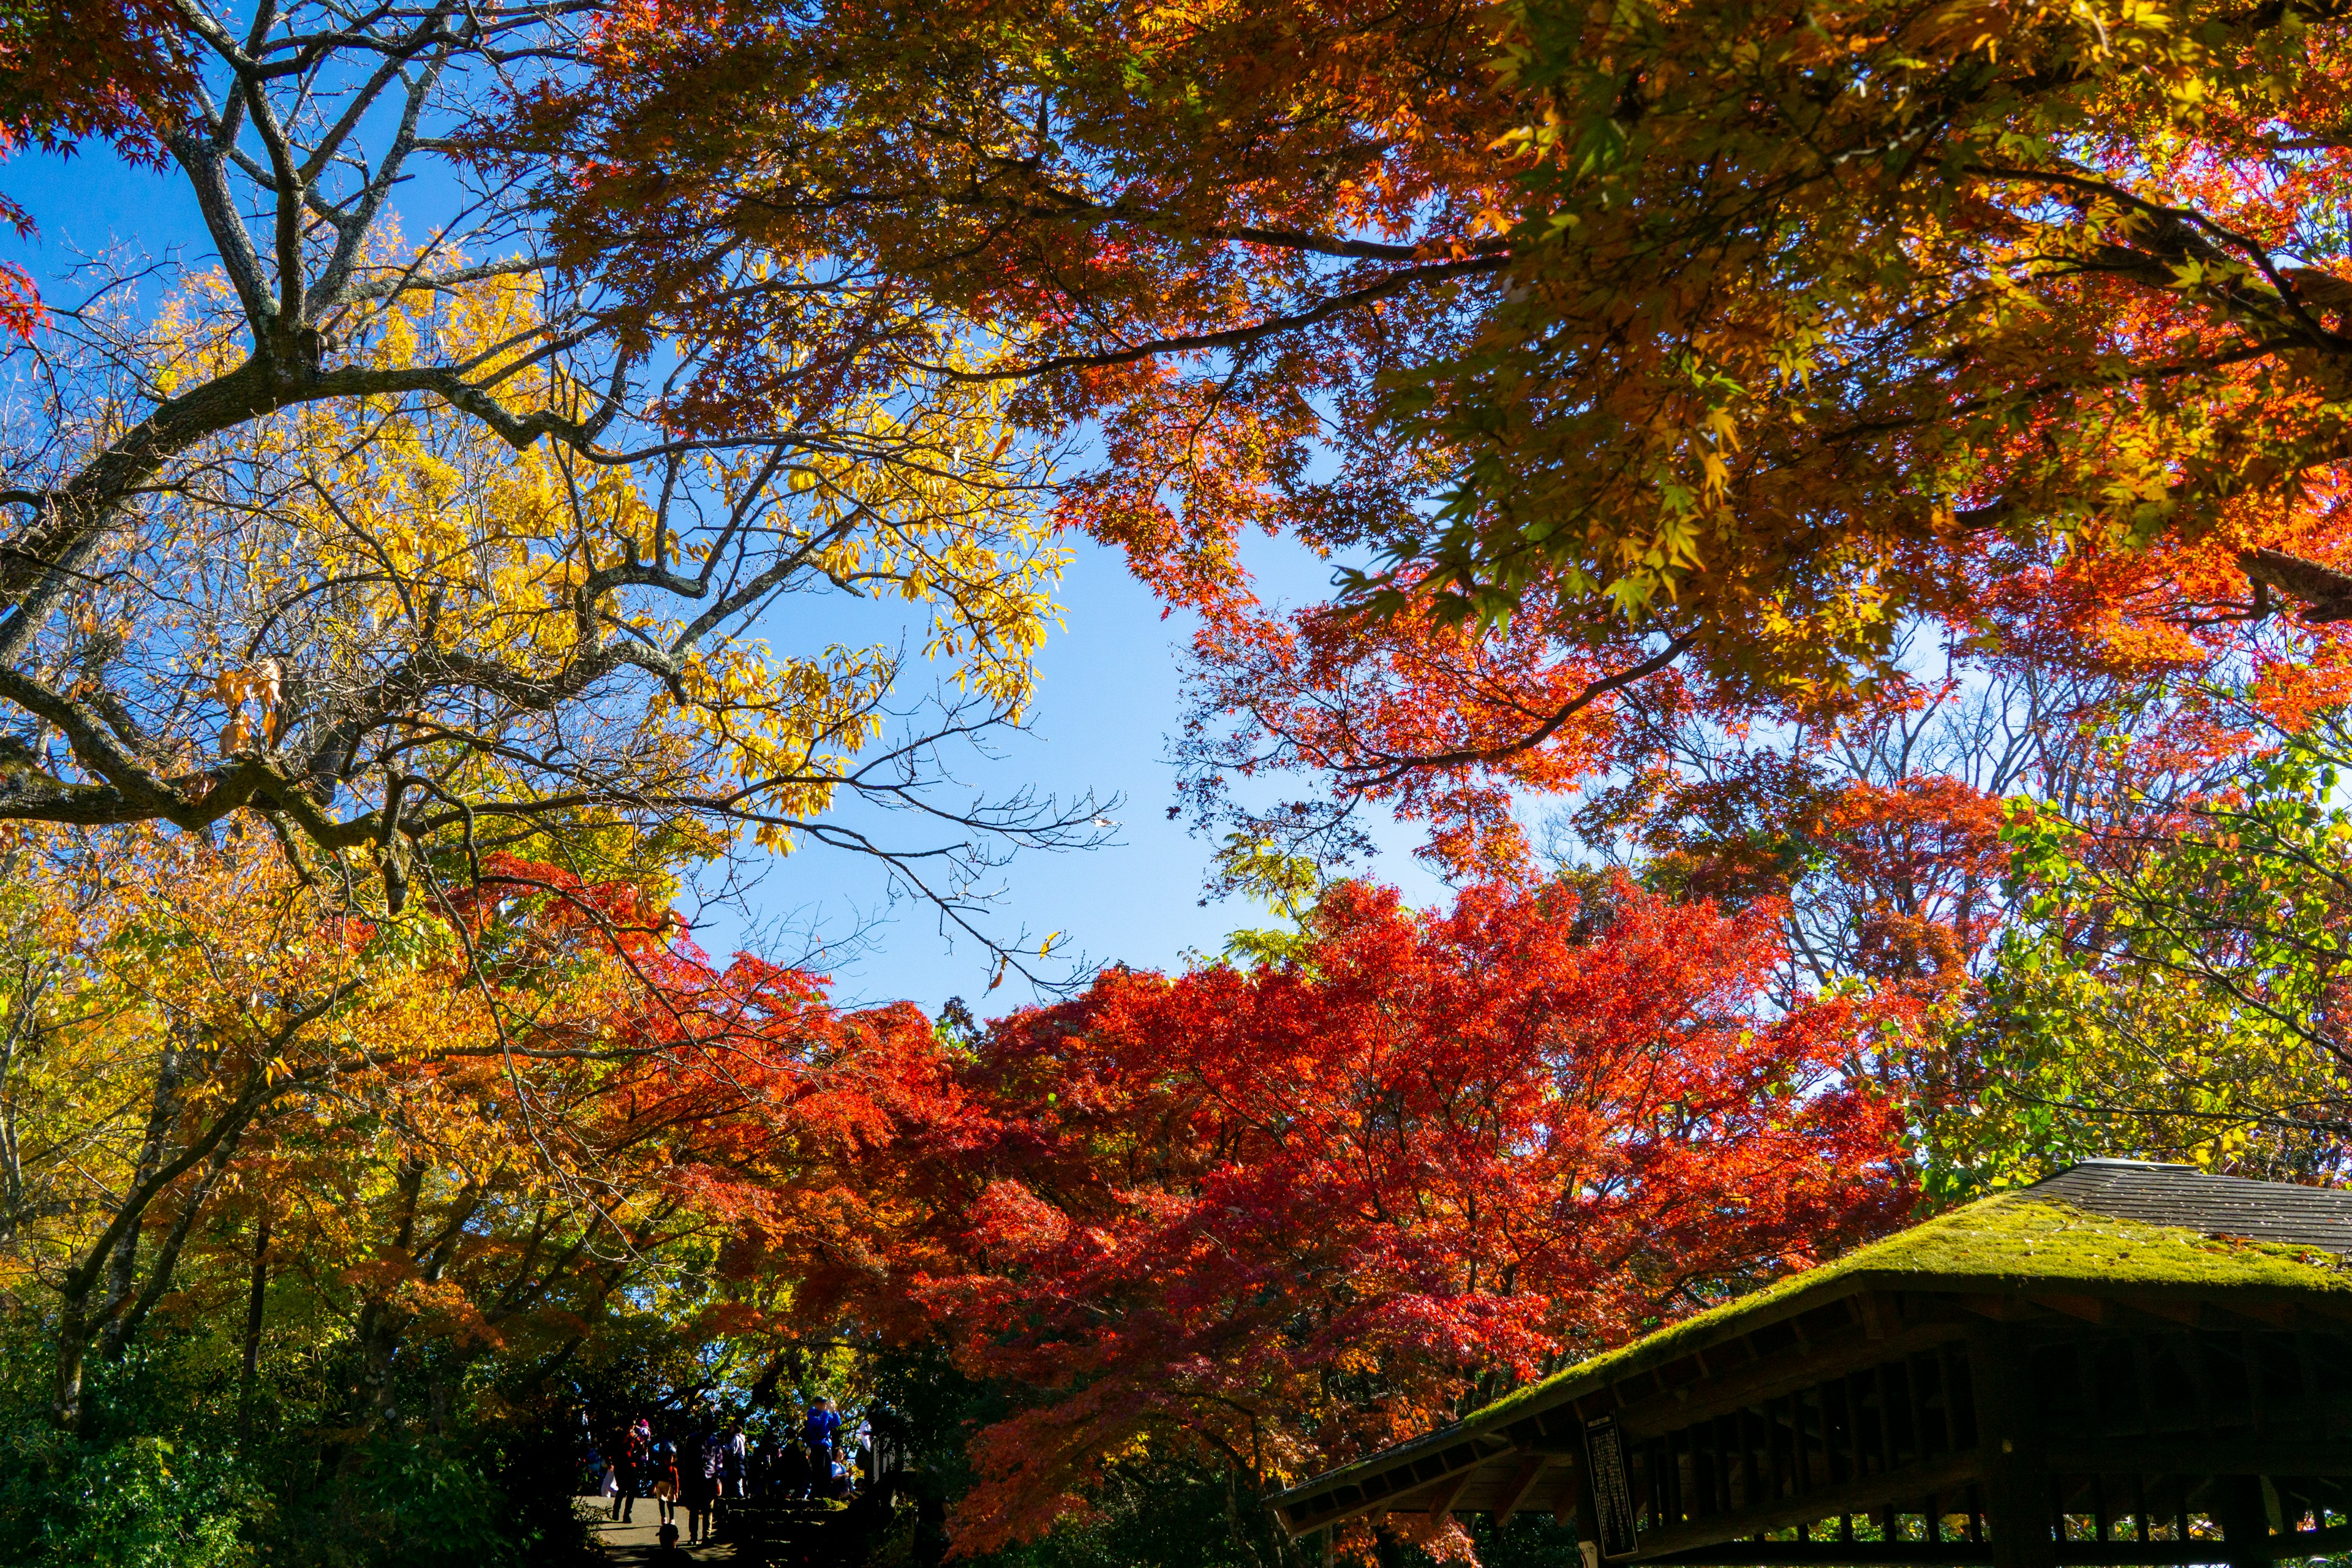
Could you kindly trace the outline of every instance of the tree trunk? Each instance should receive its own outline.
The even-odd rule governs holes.
[[[362,1423],[388,1430],[396,1426],[399,1415],[394,1363],[402,1331],[398,1311],[380,1291],[370,1298],[361,1311],[355,1334],[362,1355],[366,1386],[362,1401],[373,1408],[362,1416]],[[403,1162],[395,1189],[395,1234],[391,1250],[413,1259],[418,1205],[427,1166],[412,1155]]]
[[[149,1122],[130,1189],[135,1192],[147,1186],[163,1163],[167,1141],[179,1115],[178,1089],[184,1054],[175,1042],[165,1046],[153,1087]],[[142,1225],[133,1223],[121,1229],[107,1264],[107,1300],[98,1317],[110,1331],[131,1299]],[[111,1354],[115,1347],[111,1334],[107,1334],[106,1351]]]
[[[130,1307],[119,1309],[100,1337],[100,1350],[109,1361],[119,1361],[170,1285],[187,1237],[233,1156],[242,1135],[233,1132],[220,1141],[194,1190],[184,1193],[179,1211],[150,1264],[148,1279]]]
[[[76,1284],[69,1279],[61,1307],[56,1354],[52,1415],[58,1426],[69,1432],[78,1430],[84,1424],[83,1377],[90,1340],[88,1306],[95,1280]]]
[[[249,1433],[253,1403],[256,1390],[268,1279],[268,1254],[271,1227],[271,1212],[265,1206],[258,1215],[250,1277],[248,1302],[243,1339],[239,1406],[241,1426]]]

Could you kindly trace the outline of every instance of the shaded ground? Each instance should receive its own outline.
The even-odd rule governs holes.
[[[657,1550],[659,1509],[654,1499],[637,1499],[633,1510],[633,1523],[621,1523],[609,1521],[610,1500],[596,1495],[579,1498],[575,1504],[583,1516],[594,1521],[596,1531],[611,1562],[616,1565],[731,1563],[735,1560],[731,1547],[722,1542],[692,1549],[684,1547],[684,1510],[679,1515],[681,1546],[677,1555],[665,1558]]]

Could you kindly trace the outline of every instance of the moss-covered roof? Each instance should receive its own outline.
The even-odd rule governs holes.
[[[1867,1288],[2000,1293],[2031,1290],[2074,1293],[2211,1289],[2328,1292],[2352,1304],[2352,1259],[2315,1247],[2209,1236],[2196,1230],[2091,1214],[2028,1188],[1996,1194],[1686,1319],[1517,1391],[1470,1417],[1481,1425],[1538,1399],[1545,1403],[1576,1386],[1595,1387],[1701,1347],[1720,1331],[1742,1329],[1782,1307]]]
[[[1795,1274],[1584,1361],[1480,1409],[1460,1423],[1354,1462],[1281,1495],[1292,1499],[1415,1454],[1492,1433],[1524,1415],[1678,1359],[1692,1351],[1860,1290],[1885,1289],[1974,1294],[2129,1295],[2249,1291],[2265,1298],[2322,1293],[2352,1308],[2352,1258],[2319,1246],[2212,1235],[2196,1228],[2092,1212],[2059,1194],[2071,1192],[2101,1202],[2098,1187],[2068,1183],[2062,1177],[2038,1185],[2004,1192],[1937,1216],[1829,1263]],[[2352,1207],[2352,1193],[2326,1194]]]

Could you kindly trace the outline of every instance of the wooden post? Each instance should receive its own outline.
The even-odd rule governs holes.
[[[2227,1561],[2232,1568],[2266,1568],[2271,1561],[2269,1551],[2269,1523],[2262,1490],[2262,1478],[2251,1475],[2228,1475],[2212,1478],[2213,1514],[2222,1531]]]
[[[2056,1568],[2056,1542],[2053,1528],[2048,1467],[2017,1333],[2009,1324],[1988,1322],[1970,1326],[1968,1352],[1977,1423],[1986,1518],[1990,1531],[1995,1568]]]
[[[1580,1559],[1584,1568],[1601,1568],[1601,1531],[1598,1509],[1592,1489],[1590,1463],[1586,1457],[1579,1455],[1572,1466],[1573,1521]]]

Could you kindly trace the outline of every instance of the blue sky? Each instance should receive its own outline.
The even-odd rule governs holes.
[[[1004,869],[992,922],[1003,934],[1065,932],[1056,949],[1073,957],[1151,967],[1181,965],[1188,951],[1216,952],[1232,928],[1261,922],[1258,910],[1234,903],[1201,904],[1213,845],[1168,817],[1176,782],[1165,744],[1179,722],[1180,649],[1192,628],[1182,616],[1162,619],[1158,603],[1127,575],[1117,553],[1081,542],[1062,593],[1066,626],[1043,650],[1041,690],[1027,732],[1001,737],[995,759],[968,759],[957,771],[967,783],[998,793],[1026,784],[1059,795],[1123,796],[1110,843],[1087,853],[1022,855]],[[947,941],[933,912],[908,901],[891,905],[878,868],[843,853],[811,850],[758,867],[746,910],[713,907],[701,936],[718,952],[745,942],[803,951],[811,929],[833,943],[821,959],[848,1001],[911,997],[929,1009],[960,994],[988,1013],[1032,999],[1017,980],[987,995],[991,963],[975,942]],[[156,257],[176,248],[183,262],[202,268],[210,250],[191,202],[175,176],[130,168],[101,153],[63,160],[30,154],[7,163],[5,189],[35,216],[40,235],[28,245],[0,235],[0,257],[26,264],[55,300],[73,298],[73,289],[52,280],[74,258],[121,243]],[[1248,554],[1269,599],[1297,604],[1319,595],[1329,569],[1302,551],[1262,541]],[[1386,848],[1372,870],[1424,903],[1442,900],[1445,889],[1409,855],[1415,836],[1393,826],[1378,835]],[[842,637],[877,640],[871,622]]]
[[[1191,628],[1181,616],[1161,620],[1159,603],[1128,575],[1117,552],[1081,542],[1063,593],[1067,629],[1050,640],[1042,655],[1039,700],[1027,732],[1000,738],[995,762],[959,771],[970,783],[1002,792],[1024,783],[1066,797],[1086,793],[1125,797],[1109,814],[1120,825],[1108,846],[1080,853],[1024,855],[1008,867],[998,918],[1007,931],[1025,930],[1033,939],[1058,930],[1073,956],[1155,967],[1177,965],[1187,949],[1214,952],[1235,926],[1265,923],[1262,911],[1238,902],[1201,903],[1213,845],[1168,817],[1176,777],[1166,759],[1166,739],[1179,725],[1181,647]],[[862,955],[835,963],[843,992],[864,1000],[908,995],[931,1006],[955,994],[981,1005],[991,972],[987,957],[970,942],[950,945],[927,910],[901,903]],[[882,879],[874,868],[825,851],[803,851],[765,872],[758,903],[772,917],[788,918],[806,900],[828,902],[836,931],[882,896]],[[1297,602],[1318,591],[1328,571],[1319,560],[1268,542],[1249,554],[1265,589]],[[1413,834],[1390,826],[1377,871],[1425,902],[1442,898],[1444,887],[1411,857]],[[1010,983],[988,1002],[1025,1001],[1023,989]]]

